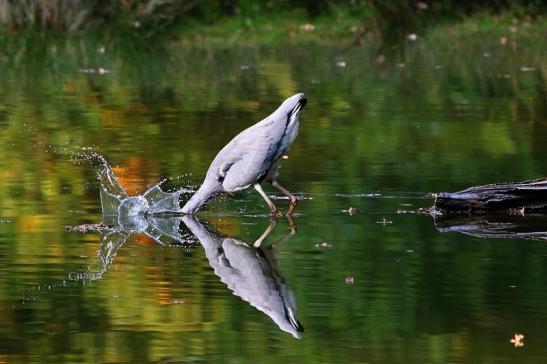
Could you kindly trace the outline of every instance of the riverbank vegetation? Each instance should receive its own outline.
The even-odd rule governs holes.
[[[159,35],[179,36],[187,42],[214,41],[226,42],[249,41],[269,42],[290,40],[295,38],[337,41],[343,40],[361,45],[368,39],[380,39],[385,42],[394,42],[424,31],[432,26],[474,21],[484,26],[512,21],[532,23],[542,18],[547,6],[540,0],[507,1],[503,0],[469,1],[422,1],[354,0],[350,1],[332,0],[272,0],[265,2],[246,0],[186,0],[182,1],[168,0],[103,0],[99,1],[81,0],[64,1],[60,0],[24,0],[18,1],[0,0],[0,31],[9,35],[47,32],[69,34],[93,31],[105,33],[130,35],[136,38],[147,38]]]

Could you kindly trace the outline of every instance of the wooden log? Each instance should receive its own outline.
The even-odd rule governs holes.
[[[451,193],[443,192],[436,194],[435,205],[424,212],[432,215],[456,213],[459,214],[482,214],[489,213],[493,211],[504,211],[514,215],[521,215],[529,212],[540,213],[547,213],[547,178],[534,180],[515,183],[492,184],[480,186],[475,186],[459,192]]]

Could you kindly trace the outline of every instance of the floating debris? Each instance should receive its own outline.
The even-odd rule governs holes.
[[[83,69],[79,69],[80,74],[81,73],[88,74],[97,74],[102,75],[111,73],[111,70],[109,70],[101,67],[97,69],[89,68]]]
[[[12,220],[4,219],[0,219],[0,224],[9,224],[14,222]]]
[[[315,244],[315,247],[322,248],[332,248],[332,244],[331,244],[327,242],[322,242]]]
[[[269,198],[275,200],[289,200],[289,198],[287,196],[283,195],[275,195],[271,194],[273,195],[268,195]],[[296,193],[298,194],[294,194],[297,198],[299,200],[313,200],[314,198],[315,197],[305,195],[300,193],[301,194]]]
[[[531,72],[535,71],[535,68],[534,67],[530,67],[524,66],[520,68],[520,71],[523,72]]]
[[[345,68],[347,65],[345,61],[337,61],[336,64],[337,67],[341,68]]]
[[[66,225],[65,228],[67,231],[74,232],[79,232],[83,233],[92,232],[97,232],[108,231],[114,229],[114,226],[112,225],[105,224],[104,222],[100,222],[102,223],[94,224],[71,225]]]
[[[390,220],[386,220],[388,219],[384,218],[380,221],[375,222],[378,224],[380,224],[384,225],[384,226],[388,224],[392,224],[392,221]]]
[[[345,279],[346,286],[347,285],[353,285],[354,283],[354,277],[352,276],[347,276]]]
[[[359,197],[370,198],[381,198],[382,196],[382,194],[378,193],[368,193],[352,194],[348,194],[338,193],[334,195],[336,196],[334,197],[349,198]]]
[[[518,208],[509,208],[507,211],[510,216],[519,216],[524,217],[525,215],[525,207],[522,207]]]
[[[289,158],[289,156],[287,155],[283,155],[282,158],[284,160],[288,160]]]
[[[376,62],[377,64],[381,64],[385,63],[386,59],[384,55],[382,54],[381,54],[376,57]]]
[[[248,70],[250,69],[250,65],[244,64],[240,66],[240,69],[243,70]]]
[[[405,210],[398,208],[396,211],[396,213],[400,215],[403,214],[416,214],[416,211],[412,210]]]
[[[513,337],[513,338],[510,339],[510,341],[514,346],[516,348],[525,346],[523,341],[525,336],[523,334],[519,333],[515,333]]]
[[[413,33],[409,33],[411,34],[408,34],[406,38],[407,38],[408,41],[415,42],[417,39],[417,34]]]
[[[403,63],[398,63],[396,66],[396,67],[401,69],[405,68],[405,64]]]
[[[359,212],[359,209],[354,207],[349,207],[348,209],[344,210],[341,211],[344,212],[350,215],[351,216],[352,216]]]
[[[300,29],[305,32],[311,32],[315,30],[316,29],[315,25],[314,25],[310,23],[306,23],[306,24],[301,25]]]
[[[506,45],[507,41],[507,37],[503,36],[502,35],[499,39],[500,46],[501,45]]]

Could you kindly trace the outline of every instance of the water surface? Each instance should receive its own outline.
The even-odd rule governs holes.
[[[543,240],[489,239],[438,231],[431,218],[403,212],[432,205],[429,192],[458,190],[477,184],[537,178],[547,175],[547,122],[545,36],[518,36],[516,48],[500,45],[497,34],[483,34],[442,44],[434,38],[387,49],[315,45],[286,45],[278,47],[189,48],[177,45],[134,48],[122,44],[78,41],[17,49],[23,56],[2,59],[5,71],[0,77],[0,271],[0,362],[165,362],[424,363],[487,363],[540,362],[546,357],[547,297],[547,246]],[[305,330],[294,336],[237,292],[217,270],[222,258],[211,258],[184,222],[178,220],[181,244],[160,244],[142,231],[124,231],[105,240],[105,232],[77,233],[64,227],[102,221],[98,167],[76,157],[94,150],[105,156],[129,195],[142,193],[164,178],[166,188],[196,188],[216,152],[239,131],[271,113],[287,96],[303,90],[310,100],[302,114],[300,134],[281,170],[280,183],[302,198],[295,217],[296,231],[282,218],[263,244],[276,263],[265,268],[292,295],[297,318]],[[197,217],[216,236],[252,244],[270,224],[267,206],[253,190],[215,201]],[[525,334],[524,346],[516,349],[509,341],[516,332]],[[285,209],[288,201],[275,198],[276,205]],[[343,211],[351,207],[360,209],[354,216]]]

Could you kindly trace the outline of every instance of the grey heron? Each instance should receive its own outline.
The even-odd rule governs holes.
[[[262,182],[267,181],[289,198],[290,204],[287,215],[291,215],[297,204],[297,198],[277,182],[280,161],[297,136],[299,125],[299,114],[308,101],[303,93],[298,93],[288,98],[269,116],[241,132],[222,148],[212,162],[201,186],[183,207],[182,212],[186,214],[193,214],[200,208],[216,196],[223,193],[232,193],[253,186],[266,202],[270,208],[273,216],[277,216],[277,208],[264,192],[261,186]]]

